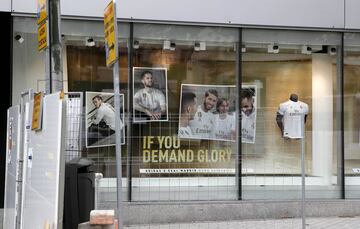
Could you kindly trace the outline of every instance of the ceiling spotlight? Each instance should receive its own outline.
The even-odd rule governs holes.
[[[20,43],[23,43],[24,42],[24,38],[20,35],[17,35],[13,38]]]
[[[269,44],[268,47],[268,53],[279,53],[279,46],[274,44]]]
[[[91,47],[95,46],[95,42],[93,38],[91,37],[87,37],[85,41],[85,45],[89,47]]]
[[[195,42],[194,47],[195,52],[196,51],[200,51],[200,43],[199,42]]]
[[[164,40],[163,45],[163,50],[170,50],[170,46],[171,42],[168,40]]]
[[[139,41],[138,40],[134,40],[133,45],[134,50],[135,49],[139,49]]]
[[[171,42],[170,45],[170,50],[173,51],[176,49],[176,43],[175,42]]]
[[[242,53],[245,53],[246,52],[246,48],[245,44],[243,44],[241,50]]]
[[[200,42],[200,50],[202,51],[206,50],[206,43],[204,42]]]
[[[170,40],[165,40],[163,44],[163,50],[169,50],[174,51],[176,47],[176,43],[174,42],[168,41]]]
[[[336,55],[337,51],[336,47],[330,46],[328,49],[328,53],[331,55]]]
[[[303,45],[301,51],[302,54],[305,54],[310,55],[312,52],[312,47],[305,45]]]
[[[194,46],[194,50],[197,51],[202,51],[206,50],[206,43],[204,42],[195,42]]]

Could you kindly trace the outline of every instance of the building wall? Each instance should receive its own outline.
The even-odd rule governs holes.
[[[117,8],[118,18],[142,20],[167,21],[193,22],[200,23],[219,23],[223,24],[277,26],[290,26],[303,27],[326,28],[345,28],[360,27],[360,23],[356,21],[357,15],[356,9],[359,4],[356,0],[349,1],[341,0],[319,0],[315,1],[309,0],[245,0],[241,1],[235,0],[228,0],[226,5],[223,1],[217,0],[208,0],[205,5],[202,1],[193,1],[189,0],[177,1],[156,0],[152,1],[144,0],[126,0],[119,2]],[[102,17],[104,9],[107,1],[89,0],[82,0],[76,1],[66,0],[62,0],[61,5],[62,15],[71,16]],[[37,8],[36,1],[20,0],[13,0],[12,12],[19,13],[36,13]],[[349,20],[349,24],[345,26],[345,16]],[[346,15],[345,6],[350,14]]]
[[[249,26],[253,25],[268,26],[289,26],[318,28],[360,29],[360,22],[357,10],[360,6],[359,0],[319,0],[315,1],[309,0],[257,0],[256,2],[252,0],[245,0],[241,1],[233,0],[228,0],[226,6],[221,0],[207,0],[205,6],[202,1],[195,2],[188,0],[170,2],[165,0],[156,0],[152,1],[142,0],[135,1],[129,0],[124,0],[117,6],[118,18],[139,20],[172,21],[204,23],[217,23],[233,25],[245,25]],[[106,5],[106,1],[88,0],[70,1],[72,0],[62,0],[61,5],[62,15],[69,16],[102,17],[102,10]],[[20,0],[2,0],[0,3],[0,11],[19,13],[30,13],[35,14],[37,9],[36,1]]]
[[[10,12],[11,10],[11,0],[3,0],[1,1],[0,2],[0,11],[6,12]]]

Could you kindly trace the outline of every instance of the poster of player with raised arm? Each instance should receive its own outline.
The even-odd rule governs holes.
[[[168,109],[167,86],[167,70],[168,69],[164,68],[133,67],[133,93],[134,123],[145,122],[149,122],[168,121]]]
[[[86,147],[89,148],[109,146],[115,145],[116,136],[115,133],[115,120],[114,97],[114,93],[94,92],[86,92],[86,102],[85,106],[86,112]],[[120,94],[120,130],[122,131],[121,144],[125,144],[125,138],[124,115],[124,94]]]
[[[208,85],[186,84],[181,84],[181,92],[179,114],[178,138],[199,139],[203,139],[223,141],[235,141],[236,137],[236,121],[235,108],[236,88],[232,85]]]
[[[253,144],[255,143],[256,129],[256,91],[256,85],[242,85],[241,98],[241,125],[242,143],[248,143]]]

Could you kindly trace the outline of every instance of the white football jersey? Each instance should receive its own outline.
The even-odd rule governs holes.
[[[178,137],[181,138],[192,138],[193,136],[192,131],[190,127],[191,126],[188,126],[184,127],[180,127],[178,131]]]
[[[143,88],[145,89],[141,89],[135,93],[134,97],[134,101],[138,103],[147,109],[153,112],[161,112],[161,106],[165,107],[166,105],[165,97],[162,91],[159,90],[154,88],[151,88],[151,90],[147,89]]]
[[[295,102],[290,100],[288,101],[280,104],[278,112],[279,114],[283,115],[284,137],[296,139],[303,138],[303,130],[304,116],[308,114],[309,109],[307,104],[303,102],[299,101]]]
[[[232,133],[235,132],[235,115],[229,115],[228,113],[224,120],[220,118],[219,114],[215,114],[215,120],[213,128],[213,138],[217,139],[218,140],[232,140]]]
[[[202,110],[201,105],[197,108],[197,112],[195,113],[194,120],[190,121],[190,127],[195,138],[206,139],[210,139],[212,136],[212,131],[214,123],[214,115],[211,111],[206,112]]]
[[[115,111],[113,107],[110,104],[106,103],[103,102],[98,109],[97,109],[95,118],[93,119],[93,123],[95,124],[99,124],[99,122],[103,120],[110,128],[110,129],[115,130]],[[120,129],[124,128],[123,127],[123,124],[121,120],[120,121]]]
[[[241,122],[241,126],[242,142],[245,143],[250,143],[254,144],[255,143],[256,123],[256,113],[254,109],[253,112],[248,116],[243,112],[242,111]]]

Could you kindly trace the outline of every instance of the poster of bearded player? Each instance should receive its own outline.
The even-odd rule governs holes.
[[[167,69],[165,68],[133,67],[133,93],[134,122],[147,122],[168,121],[168,108],[167,85]]]
[[[181,84],[181,91],[179,115],[178,138],[199,139],[203,139],[223,141],[235,141],[236,137],[236,117],[235,110],[236,88],[232,85],[207,85],[185,84]]]
[[[241,100],[241,123],[242,143],[248,143],[253,144],[255,143],[256,125],[256,94],[257,90],[256,89],[256,85],[242,85]]]

